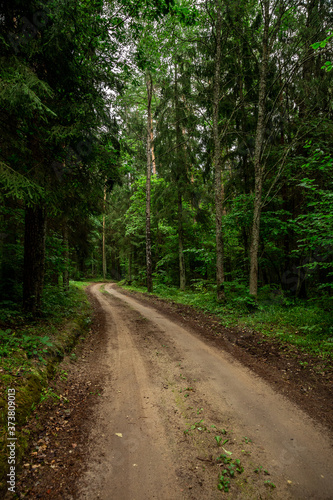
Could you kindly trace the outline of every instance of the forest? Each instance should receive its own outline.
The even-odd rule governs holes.
[[[260,445],[258,429],[252,429],[258,441],[253,444],[248,429],[228,434],[220,388],[228,383],[241,402],[235,421],[238,425],[252,404],[259,408],[252,422],[262,421],[262,429],[272,421],[261,408],[264,403],[273,420],[279,417],[280,403],[267,397],[256,379],[254,385],[242,385],[243,372],[221,361],[228,352],[324,425],[332,426],[333,278],[333,134],[332,83],[333,1],[327,0],[0,0],[0,497],[7,488],[9,432],[17,433],[16,460],[22,471],[21,498],[65,498],[80,472],[87,437],[82,429],[102,391],[105,365],[122,386],[104,386],[112,401],[130,393],[133,408],[110,414],[105,410],[108,432],[120,447],[123,425],[153,399],[155,381],[161,384],[153,406],[158,407],[161,395],[169,398],[170,437],[186,447],[200,431],[208,443],[205,457],[197,457],[174,462],[193,479],[176,479],[168,486],[198,489],[198,498],[211,498],[202,493],[208,484],[204,471],[212,475],[213,486],[228,493],[232,474],[244,472],[236,453],[221,454],[229,438],[248,470],[250,481],[260,498],[268,498],[275,485],[262,464],[254,470],[250,448]],[[293,422],[293,410],[267,431],[265,446],[275,447],[276,460],[285,470],[279,486],[290,488],[309,483],[308,490],[297,490],[293,498],[329,498],[318,494],[329,482],[330,456],[319,439],[306,430],[296,440],[293,427],[285,433],[284,421]],[[146,425],[143,442],[148,457],[161,436],[149,434],[153,426],[140,419],[136,432]],[[152,311],[144,318],[142,303],[175,320],[167,331]],[[164,460],[159,448],[146,471],[147,481],[166,479],[148,468]],[[202,392],[195,371],[201,369],[207,380],[219,381]],[[219,421],[203,424],[215,402]],[[123,477],[124,488],[136,484],[132,470]],[[16,413],[16,428],[5,418],[5,408]],[[203,346],[212,345],[220,358],[205,356]],[[153,375],[136,380],[135,375],[140,367]],[[128,460],[141,473],[141,457]],[[213,463],[208,463],[218,447],[220,455]],[[152,399],[141,399],[137,386]],[[192,361],[182,363],[192,348]],[[125,386],[130,372],[135,383]],[[122,482],[119,467],[115,483]],[[202,333],[191,336],[191,327]],[[166,384],[166,366],[171,374]]]
[[[330,0],[244,0],[226,1],[148,0],[93,1],[49,0],[0,2],[1,38],[0,122],[1,132],[0,159],[0,300],[3,316],[21,313],[39,318],[52,309],[52,298],[67,294],[72,280],[107,279],[156,293],[187,297],[202,304],[208,302],[215,307],[252,312],[267,306],[313,308],[312,325],[306,325],[331,344],[331,323],[333,271],[332,116],[331,30],[333,11]]]

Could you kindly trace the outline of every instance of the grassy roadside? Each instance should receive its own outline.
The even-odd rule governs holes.
[[[179,289],[159,284],[154,287],[154,296],[173,302],[191,306],[208,314],[213,314],[219,318],[222,325],[228,327],[235,327],[252,329],[260,332],[269,338],[276,338],[283,342],[291,344],[303,351],[329,358],[333,357],[333,297],[326,297],[318,300],[300,301],[287,299],[275,291],[264,289],[259,296],[257,305],[244,291],[243,287],[234,283],[226,283],[227,300],[225,304],[219,304],[216,300],[214,291],[201,285],[200,289],[181,292]],[[127,290],[143,293],[147,295],[146,288],[141,286],[128,286],[124,281],[117,284]]]
[[[71,284],[68,294],[55,288],[49,288],[45,289],[43,317],[37,320],[24,316],[20,310],[11,303],[1,304],[0,311],[0,449],[0,496],[7,488],[7,475],[9,471],[8,456],[8,445],[10,434],[8,430],[8,393],[15,394],[15,439],[15,474],[19,471],[24,453],[29,443],[29,432],[25,429],[25,425],[32,411],[48,394],[48,382],[54,375],[57,365],[64,357],[88,331],[91,320],[91,309],[83,290]]]

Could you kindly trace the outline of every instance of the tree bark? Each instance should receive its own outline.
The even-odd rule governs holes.
[[[132,280],[132,246],[131,244],[129,248],[128,259],[128,283],[131,284]]]
[[[213,93],[213,127],[214,149],[215,184],[215,211],[216,233],[216,271],[217,293],[217,301],[225,301],[224,280],[223,234],[222,227],[223,201],[222,190],[221,143],[219,120],[220,83],[221,57],[221,35],[222,23],[221,10],[219,0],[216,0],[216,43],[215,66]]]
[[[266,99],[267,73],[268,69],[269,51],[268,45],[269,39],[269,0],[264,0],[262,5],[264,10],[263,14],[264,22],[264,26],[262,48],[262,59],[260,67],[259,93],[258,98],[258,116],[255,140],[254,163],[255,181],[254,204],[254,208],[252,228],[252,234],[250,248],[250,266],[249,289],[250,294],[256,297],[258,289],[258,256],[260,236],[260,223],[262,204],[262,190],[264,171],[264,165],[262,162],[262,151],[264,139],[265,125]]]
[[[151,236],[151,133],[151,125],[152,121],[151,112],[152,88],[152,79],[150,74],[146,74],[147,101],[147,110],[148,114],[147,121],[147,162],[146,185],[146,269],[147,291],[152,293],[153,289],[152,274],[152,259]]]
[[[67,220],[65,220],[63,224],[63,233],[64,255],[64,261],[63,282],[63,287],[65,291],[69,291],[69,246],[68,227]]]
[[[179,287],[181,291],[185,291],[186,283],[186,276],[185,263],[183,247],[183,224],[182,201],[182,195],[180,191],[178,191],[178,231],[179,253],[179,269],[180,285]]]
[[[102,232],[102,266],[103,280],[107,279],[106,278],[107,268],[106,260],[105,239],[105,228],[106,222],[105,218],[106,202],[106,183],[104,187],[103,206],[103,211]]]
[[[46,228],[46,212],[44,207],[36,206],[32,207],[26,207],[25,213],[24,257],[23,290],[23,308],[26,313],[30,313],[35,316],[40,315],[41,311],[42,294],[43,290],[45,269],[45,250]]]
[[[178,242],[179,264],[179,287],[181,291],[184,291],[186,286],[186,274],[184,254],[184,248],[183,239],[184,235],[183,226],[182,193],[184,188],[186,175],[186,151],[185,146],[179,146],[182,141],[181,116],[179,103],[178,80],[178,65],[175,63],[175,90],[174,94],[175,102],[176,130],[176,144],[178,145],[177,154],[177,164],[175,174],[175,179],[178,189]]]
[[[153,125],[152,114],[151,117],[151,145],[152,163],[153,175],[156,175],[157,172],[156,167],[156,161],[154,147],[154,138],[153,129]]]

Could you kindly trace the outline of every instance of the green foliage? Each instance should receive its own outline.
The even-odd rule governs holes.
[[[328,72],[330,72],[333,68],[332,62],[328,61],[326,61],[324,65],[323,65],[321,69],[325,69]]]
[[[272,489],[276,488],[276,486],[272,481],[268,480],[267,480],[264,482],[265,486],[270,487]]]
[[[40,80],[34,71],[16,58],[3,58],[4,66],[2,70],[2,77],[0,85],[0,101],[2,105],[6,105],[9,109],[21,112],[27,112],[30,117],[37,113],[42,116],[45,121],[47,121],[47,116],[56,117],[55,113],[45,105],[45,99],[53,96],[53,92],[49,85],[44,81]]]
[[[216,440],[218,446],[222,446],[228,442],[229,440],[230,439],[225,439],[222,443],[222,439],[224,439],[220,436],[215,436],[215,440]]]
[[[310,302],[298,299],[290,300],[284,297],[281,291],[277,291],[268,287],[262,291],[257,302],[253,305],[253,300],[248,294],[247,287],[243,284],[236,282],[226,283],[227,304],[222,305],[216,301],[214,285],[207,283],[205,291],[190,291],[182,292],[175,288],[154,282],[154,293],[162,298],[194,307],[209,313],[217,315],[220,319],[222,325],[228,326],[237,326],[244,328],[256,329],[268,336],[277,338],[288,343],[298,346],[302,350],[329,357],[333,356],[333,329],[332,312],[333,306],[332,299],[327,296]],[[132,289],[144,291],[144,287]]]
[[[302,170],[309,176],[302,179],[299,185],[304,191],[304,197],[306,198],[307,212],[298,216],[294,222],[294,226],[299,235],[298,244],[298,248],[293,252],[295,255],[306,254],[307,258],[303,260],[302,264],[309,274],[313,276],[317,269],[321,271],[321,282],[318,288],[325,288],[333,286],[333,197],[332,189],[333,161],[331,155],[326,152],[319,144],[314,144],[309,140],[305,147],[310,151],[310,156],[307,163],[302,166]],[[322,278],[326,275],[325,282]]]
[[[33,27],[29,36],[24,31],[25,23],[40,7],[40,2],[15,2],[1,7],[3,52],[1,56],[0,108],[0,186],[0,300],[9,301],[0,316],[18,318],[23,284],[24,208],[30,206],[43,206],[49,219],[46,239],[44,315],[56,313],[67,307],[68,293],[63,293],[59,282],[69,273],[74,279],[102,276],[102,240],[106,245],[107,277],[141,285],[145,282],[145,227],[147,108],[145,74],[148,69],[153,77],[152,121],[153,149],[157,174],[152,176],[151,219],[153,274],[157,293],[220,315],[225,325],[242,324],[277,332],[280,337],[314,349],[329,345],[331,300],[333,279],[332,158],[330,110],[331,63],[325,61],[331,41],[329,9],[323,2],[315,12],[311,2],[302,9],[276,2],[271,18],[265,125],[260,167],[264,172],[260,227],[258,301],[247,293],[255,184],[254,153],[258,116],[258,78],[263,39],[263,19],[259,2],[228,4],[221,11],[223,56],[220,75],[215,75],[215,4],[148,0],[119,3],[46,1],[44,23]],[[223,235],[227,304],[221,305],[214,300],[216,256],[212,114],[212,85],[216,76],[219,80],[220,98],[218,109],[223,169]],[[184,259],[187,292],[178,295],[180,269]],[[301,296],[309,302],[296,302]],[[316,309],[325,304],[321,314]]]
[[[221,473],[219,476],[218,485],[218,489],[225,492],[229,492],[231,479],[236,477],[236,473],[241,474],[244,470],[239,459],[233,459],[227,454],[222,454],[216,459],[218,463],[224,464],[224,469],[223,467]]]
[[[37,357],[41,362],[48,351],[47,347],[52,347],[53,345],[48,336],[41,337],[33,334],[31,336],[27,330],[25,333],[17,336],[15,331],[8,329],[4,331],[0,330],[0,355],[6,357],[19,350],[23,350],[26,354],[28,358]]]
[[[320,48],[325,48],[328,43],[333,36],[333,34],[330,34],[326,39],[319,42],[317,42],[313,44],[311,44],[311,47],[315,50],[319,49]]]
[[[30,317],[23,315],[22,311],[10,309],[7,304],[0,304],[8,307],[0,309],[0,324],[7,325],[0,329],[0,351],[1,367],[9,381],[12,373],[19,372],[23,374],[36,370],[43,370],[47,362],[55,355],[61,355],[63,348],[62,342],[68,343],[66,348],[70,347],[68,342],[73,342],[73,334],[75,342],[75,334],[63,331],[61,326],[67,318],[74,325],[78,315],[82,315],[79,321],[83,332],[89,325],[91,320],[87,313],[87,302],[84,293],[73,287],[64,299],[60,293],[52,297],[52,313],[48,311],[48,320],[32,321]]]
[[[261,466],[256,467],[254,470],[255,473],[260,474],[262,471],[265,475],[269,475],[269,472],[260,465]]]
[[[29,436],[25,426],[28,418],[33,410],[40,403],[49,398],[56,399],[60,397],[50,388],[48,378],[53,376],[57,364],[65,352],[69,352],[80,338],[82,338],[89,328],[91,311],[84,292],[73,287],[70,303],[58,310],[55,316],[49,316],[47,320],[43,319],[31,321],[31,317],[23,316],[22,311],[15,311],[11,308],[7,309],[8,314],[3,314],[4,309],[0,309],[0,386],[2,390],[0,396],[0,404],[3,410],[0,414],[0,425],[3,431],[0,435],[0,494],[6,490],[8,467],[6,448],[8,443],[6,434],[7,424],[5,388],[15,388],[17,409],[16,416],[16,432],[17,444],[16,467],[21,468],[23,456],[29,444]],[[8,303],[3,305],[9,307]],[[62,378],[67,374],[63,373]]]
[[[70,318],[74,312],[76,308],[82,300],[82,297],[77,292],[76,286],[71,283],[68,292],[59,287],[50,285],[46,285],[44,289],[43,296],[43,315],[48,318],[49,317],[56,321],[57,317],[60,321],[64,317]]]
[[[57,400],[61,399],[60,398],[59,395],[58,395],[54,392],[52,388],[48,387],[43,389],[41,394],[40,403],[41,403],[51,398]]]
[[[43,188],[36,183],[26,177],[13,169],[11,167],[0,161],[0,182],[3,187],[5,197],[10,198],[24,199],[29,207],[33,202],[40,201],[43,197],[45,192]]]
[[[186,435],[190,433],[190,431],[194,430],[203,431],[207,430],[207,427],[203,424],[204,420],[202,418],[200,421],[196,422],[193,424],[189,424],[189,428],[185,430],[184,429],[184,434]]]
[[[29,317],[25,317],[20,310],[17,310],[7,307],[11,304],[2,303],[0,310],[0,322],[11,326],[8,328],[0,329],[0,355],[6,362],[6,366],[10,367],[16,358],[24,366],[28,362],[37,362],[43,365],[51,354],[57,351],[58,348],[54,341],[53,334],[54,326],[45,324],[38,327],[30,324]],[[81,306],[82,302],[82,297],[73,286],[67,294],[62,291],[49,287],[45,289],[44,304],[44,313],[52,324],[60,323],[66,318],[71,318]]]

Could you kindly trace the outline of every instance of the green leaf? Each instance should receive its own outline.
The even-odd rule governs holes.
[[[333,67],[332,62],[328,61],[321,67],[321,69],[325,69],[327,72],[331,71]]]

